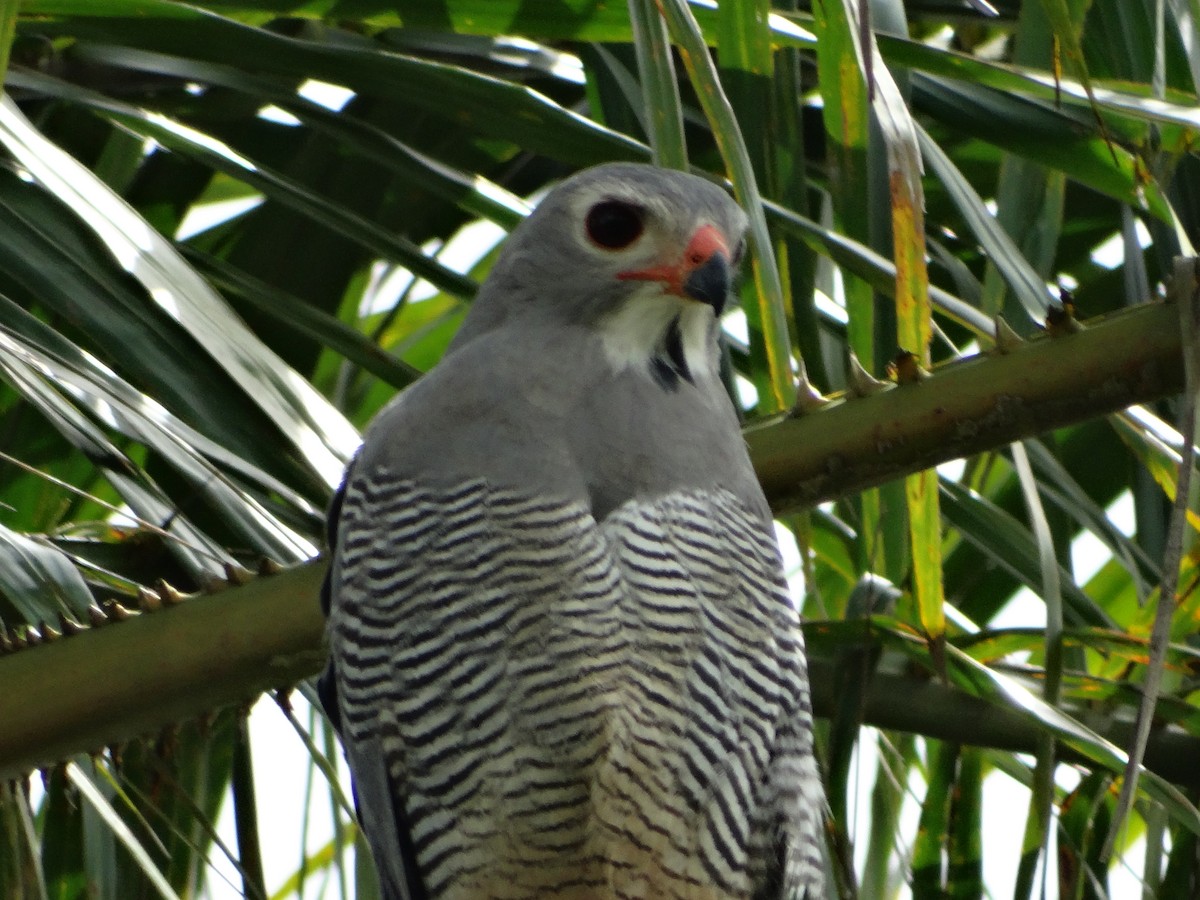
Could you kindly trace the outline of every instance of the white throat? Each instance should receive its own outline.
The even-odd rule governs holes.
[[[714,311],[705,304],[665,294],[659,286],[648,284],[598,324],[605,356],[615,373],[630,369],[652,375],[652,361],[664,353],[664,338],[677,318],[682,352],[688,369],[695,375],[715,374],[717,360],[710,345]]]

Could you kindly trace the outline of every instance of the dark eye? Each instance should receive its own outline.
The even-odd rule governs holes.
[[[594,243],[606,249],[617,250],[627,247],[639,238],[643,230],[643,212],[641,208],[626,202],[615,200],[605,200],[590,208],[586,218],[586,228],[588,236]]]
[[[734,269],[739,268],[745,257],[747,246],[746,239],[742,238],[735,249],[731,262]]]

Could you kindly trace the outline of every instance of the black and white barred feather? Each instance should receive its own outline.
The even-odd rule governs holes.
[[[599,523],[584,504],[472,480],[437,483],[402,477],[380,468],[351,475],[342,505],[329,637],[340,694],[338,709],[364,817],[389,826],[375,829],[374,843],[397,840],[404,857],[385,877],[391,897],[470,898],[818,898],[821,887],[821,787],[813,755],[808,685],[797,614],[790,600],[773,536],[762,517],[724,490],[687,489],[624,503]]]

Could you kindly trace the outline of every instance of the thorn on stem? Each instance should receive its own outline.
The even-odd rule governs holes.
[[[258,574],[261,576],[269,576],[277,574],[283,571],[283,566],[278,562],[267,557],[262,557],[259,562],[258,567]]]
[[[848,373],[849,393],[854,396],[863,397],[877,393],[891,386],[888,382],[876,378],[864,367],[855,353],[850,351],[848,361]]]
[[[994,319],[994,334],[997,352],[1005,355],[1015,349],[1025,341],[1016,332],[1002,315],[996,315]]]
[[[154,591],[139,585],[137,591],[138,608],[142,611],[148,613],[156,612],[161,609],[163,605],[162,598]]]
[[[165,605],[170,606],[177,605],[186,599],[185,595],[164,580],[160,578],[155,584],[156,593],[160,596]]]
[[[789,413],[790,417],[797,418],[826,406],[829,401],[809,380],[802,368],[797,384],[797,392],[795,401]]]
[[[110,620],[123,621],[129,618],[133,613],[121,604],[114,600],[107,604],[108,608],[107,613]]]
[[[247,584],[254,578],[254,574],[244,567],[235,563],[226,562],[224,568],[226,582],[230,585],[239,586]]]

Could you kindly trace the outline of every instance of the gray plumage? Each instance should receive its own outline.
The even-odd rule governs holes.
[[[369,429],[331,516],[332,565],[328,582],[330,665],[321,694],[344,739],[362,822],[388,898],[822,898],[822,789],[813,754],[807,677],[797,617],[788,595],[767,507],[750,465],[735,414],[718,376],[717,319],[745,230],[745,216],[719,188],[690,175],[619,163],[584,171],[553,190],[510,238],[444,361],[380,413]]]

